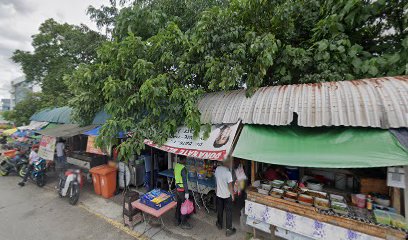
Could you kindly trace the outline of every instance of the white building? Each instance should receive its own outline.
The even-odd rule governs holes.
[[[11,109],[13,109],[17,103],[18,103],[24,99],[27,95],[28,93],[33,92],[33,84],[26,81],[25,76],[14,79],[11,83],[11,92],[10,90],[11,96]]]

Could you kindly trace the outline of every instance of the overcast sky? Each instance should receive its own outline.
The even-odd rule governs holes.
[[[40,24],[49,18],[53,18],[59,22],[66,22],[72,24],[78,24],[83,23],[87,25],[92,29],[97,30],[95,25],[91,22],[86,14],[86,10],[89,5],[98,6],[104,4],[108,4],[108,0],[0,0],[0,98],[9,98],[10,81],[23,75],[19,65],[13,63],[10,59],[14,50],[17,49],[32,51],[31,40],[31,36],[37,33]]]

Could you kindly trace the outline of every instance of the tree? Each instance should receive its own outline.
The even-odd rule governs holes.
[[[144,147],[143,140],[147,138],[159,143],[163,142],[174,133],[177,127],[184,124],[198,132],[201,126],[195,100],[204,92],[246,88],[248,95],[261,86],[343,80],[404,74],[408,73],[407,5],[402,1],[360,1],[356,0],[322,1],[285,0],[277,1],[254,0],[212,1],[184,1],[148,0],[134,2],[131,7],[123,8],[115,18],[112,41],[104,44],[98,51],[98,58],[91,64],[81,66],[67,80],[72,91],[76,93],[71,102],[76,117],[87,124],[96,112],[104,108],[112,117],[103,127],[98,143],[114,141],[117,131],[133,131],[133,136],[121,144],[121,155],[139,151]]]
[[[99,30],[100,30],[104,29],[106,37],[110,37],[117,17],[120,11],[118,7],[122,7],[129,1],[127,0],[121,0],[118,2],[115,0],[109,0],[109,6],[103,5],[98,8],[94,7],[95,6],[90,5],[87,10],[87,13],[91,20],[93,20],[96,24]]]
[[[60,24],[52,19],[48,19],[39,27],[39,33],[33,36],[32,46],[34,47],[34,52],[16,50],[12,57],[13,61],[20,64],[27,80],[37,83],[41,86],[43,94],[39,97],[46,99],[45,106],[62,106],[67,104],[67,99],[72,96],[63,80],[64,74],[70,74],[82,63],[91,63],[96,57],[96,49],[106,39],[98,33],[91,30],[84,25],[78,26],[70,25],[66,23]]]
[[[40,110],[45,105],[44,101],[47,101],[41,95],[43,94],[41,93],[28,93],[24,100],[16,104],[15,108],[12,110],[6,111],[2,113],[3,117],[7,120],[12,122],[17,126],[27,125],[30,121],[30,117],[36,112]]]

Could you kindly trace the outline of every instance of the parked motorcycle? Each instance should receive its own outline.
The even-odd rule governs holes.
[[[6,176],[13,172],[17,173],[20,177],[24,177],[25,173],[23,170],[22,172],[22,170],[27,168],[28,162],[28,157],[23,154],[19,156],[17,156],[12,158],[6,157],[0,162],[0,176]]]
[[[43,187],[46,183],[47,178],[46,173],[46,160],[44,159],[40,159],[38,162],[34,163],[34,168],[29,177],[32,180],[38,185],[36,186]],[[27,164],[26,166],[22,167],[21,171],[25,172],[23,178],[27,172],[28,166]]]
[[[69,204],[74,205],[78,202],[83,179],[82,178],[81,170],[77,169],[70,169],[65,172],[65,174],[61,174],[59,182],[59,192],[58,192],[60,197],[64,197],[68,196],[69,198]]]

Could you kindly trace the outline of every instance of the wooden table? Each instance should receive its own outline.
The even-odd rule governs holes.
[[[146,231],[148,223],[151,221],[152,217],[153,217],[160,220],[161,224],[161,228],[164,229],[165,227],[164,220],[163,222],[162,216],[168,212],[172,209],[176,207],[177,203],[178,202],[173,201],[165,206],[157,210],[144,204],[140,202],[140,199],[132,203],[132,207],[139,209],[142,213],[143,219],[145,224],[145,228],[143,232],[140,236],[142,236]],[[146,217],[146,215],[150,216],[151,217]]]
[[[316,211],[315,207],[302,205],[298,203],[276,198],[271,196],[267,196],[263,194],[257,192],[256,189],[249,188],[247,192],[247,199],[254,202],[279,209],[285,211],[289,212],[330,224],[366,234],[369,235],[385,239],[406,239],[406,233],[395,229],[365,223],[347,218],[336,216],[322,214]]]

